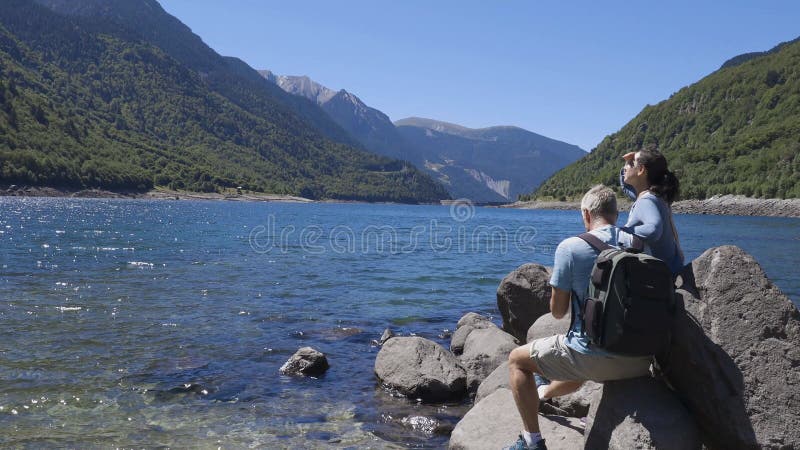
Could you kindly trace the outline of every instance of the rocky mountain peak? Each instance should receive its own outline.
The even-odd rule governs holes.
[[[298,76],[276,75],[268,70],[260,70],[259,73],[266,79],[276,84],[286,92],[304,97],[320,105],[325,103],[335,96],[337,92],[311,80],[308,76]]]
[[[277,76],[272,72],[269,70],[258,70],[257,72],[268,81],[277,84],[278,80],[278,76]]]
[[[530,191],[555,171],[584,155],[583,151],[577,147],[542,136],[515,126],[499,126],[475,129],[437,120],[412,117],[392,123],[387,115],[367,105],[354,94],[344,89],[335,92],[306,77],[276,76],[269,71],[260,71],[262,76],[275,82],[285,91],[308,98],[320,105],[341,127],[353,135],[367,148],[377,153],[409,161],[426,170],[446,186],[453,198],[462,197],[480,201],[513,201],[518,194]]]

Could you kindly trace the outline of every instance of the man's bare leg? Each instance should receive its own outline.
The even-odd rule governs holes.
[[[543,389],[544,398],[548,399],[569,394],[578,390],[584,382],[582,381],[564,381],[554,380]]]
[[[509,373],[510,387],[516,404],[522,420],[524,430],[528,432],[536,433],[540,432],[538,420],[539,399],[535,382],[533,378],[533,372],[539,372],[537,365],[530,357],[531,343],[512,350],[509,356]]]

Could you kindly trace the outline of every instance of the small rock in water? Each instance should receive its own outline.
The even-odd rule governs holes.
[[[381,345],[382,345],[391,338],[395,336],[395,334],[391,331],[392,330],[388,328],[386,329],[385,329],[379,341]]]
[[[388,328],[386,329],[385,329],[380,339],[378,340],[374,340],[373,339],[372,344],[378,346],[382,346],[387,341],[393,337],[395,337],[395,334],[391,331],[392,330]]]
[[[157,399],[162,400],[169,400],[182,394],[197,394],[203,396],[209,395],[211,391],[210,388],[198,383],[185,383],[179,386],[173,387],[167,390],[153,390],[147,392],[154,392]]]
[[[326,356],[322,353],[310,347],[302,347],[279,369],[281,373],[287,375],[306,375],[315,376],[323,374],[329,367]]]
[[[420,416],[410,416],[401,419],[400,423],[404,426],[408,427],[416,431],[431,435],[436,434],[449,434],[453,427],[452,424],[443,423],[435,418]]]

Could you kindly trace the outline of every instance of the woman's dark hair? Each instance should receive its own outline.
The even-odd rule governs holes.
[[[637,162],[647,169],[647,178],[650,185],[649,191],[666,201],[670,205],[679,197],[679,181],[673,172],[669,171],[666,159],[660,151],[655,146],[647,146],[639,151]]]

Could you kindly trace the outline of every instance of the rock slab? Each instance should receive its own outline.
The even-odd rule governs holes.
[[[771,283],[753,257],[734,245],[711,248],[694,260],[681,276],[678,282],[686,313],[680,314],[675,324],[669,362],[666,367],[667,377],[694,416],[703,432],[704,442],[711,449],[744,448],[800,448],[800,322],[800,314],[792,302]]]
[[[570,323],[570,313],[566,314],[562,319],[556,319],[548,312],[537,319],[528,330],[527,335],[526,342],[530,343],[534,340],[548,337],[559,334],[565,335],[569,329]]]
[[[458,321],[456,329],[451,338],[450,350],[456,355],[462,354],[464,349],[468,335],[475,329],[483,329],[491,327],[496,327],[489,317],[483,316],[473,312],[470,312],[466,314]]]
[[[459,357],[461,364],[467,371],[467,384],[470,391],[476,391],[483,380],[488,376],[499,366],[507,361],[509,353],[517,347],[514,337],[493,325],[486,328],[473,330],[468,336],[462,353]]]
[[[634,379],[605,382],[595,393],[587,419],[585,435],[585,449],[603,449],[626,450],[634,448],[639,449],[700,449],[702,445],[699,431],[691,415],[670,390],[661,382],[649,377],[643,377]]]
[[[312,347],[302,347],[295,354],[291,356],[283,366],[279,369],[281,373],[288,375],[300,375],[317,376],[323,374],[329,368],[329,364],[325,355]]]
[[[459,399],[466,395],[467,373],[454,355],[435,342],[419,337],[395,337],[388,340],[381,348],[376,358],[374,370],[377,377],[385,385],[411,398],[418,398],[428,402],[432,402]]]
[[[512,335],[521,343],[525,342],[528,329],[539,317],[549,312],[550,288],[549,284],[550,272],[546,267],[539,264],[530,263],[521,266],[506,276],[499,285],[496,294],[498,307],[502,317],[502,329]]]
[[[482,381],[477,390],[474,400],[474,404],[478,404],[481,400],[501,388],[510,389],[509,370],[509,363],[506,361],[495,369],[491,374]]]
[[[516,407],[511,391],[507,389],[502,388],[497,390],[476,404],[457,424],[450,437],[449,448],[454,449],[474,450],[497,449],[513,444],[522,430],[522,422]],[[539,415],[539,422],[542,434],[549,450],[572,450],[581,448],[583,444],[583,426],[578,419],[555,416],[545,416]]]
[[[596,391],[602,389],[602,384],[597,383],[590,381],[586,381],[579,390],[573,393],[551,399],[552,405],[564,412],[566,416],[579,418],[586,417],[588,413],[592,399]],[[482,382],[478,388],[474,401],[477,404],[484,398],[501,388],[510,389],[508,362],[505,362],[496,369]]]
[[[569,417],[586,417],[589,412],[592,400],[598,391],[602,390],[603,384],[590,381],[585,381],[579,390],[569,394],[551,399],[553,405],[566,412]]]

